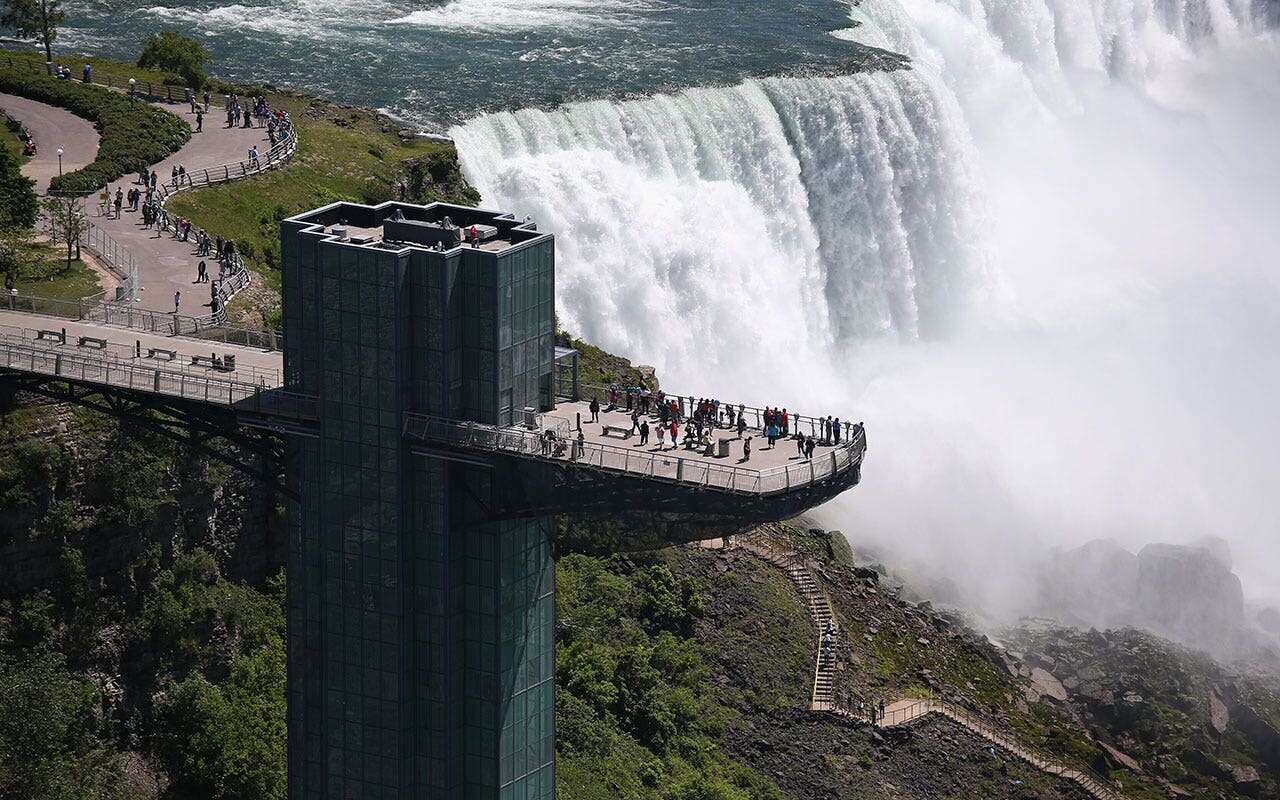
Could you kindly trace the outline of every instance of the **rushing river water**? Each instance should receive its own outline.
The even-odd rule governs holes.
[[[146,34],[164,28],[180,28],[200,37],[214,54],[216,73],[234,78],[266,79],[381,108],[434,127],[484,111],[556,104],[575,98],[625,95],[692,85],[736,82],[750,75],[793,70],[841,70],[860,61],[864,49],[827,33],[851,25],[847,5],[831,0],[458,0],[425,3],[400,0],[252,0],[231,4],[209,0],[163,5],[141,2],[73,2],[63,44],[131,58]]]
[[[1280,562],[1280,436],[1272,406],[1280,386],[1280,146],[1280,55],[1273,0],[864,0],[860,3],[462,0],[436,3],[276,1],[254,5],[159,7],[75,3],[67,44],[119,54],[132,52],[143,33],[173,23],[205,35],[223,74],[277,79],[451,128],[469,176],[491,205],[534,216],[558,235],[559,317],[569,330],[658,368],[670,386],[865,418],[872,445],[863,485],[824,511],[833,523],[955,579],[973,596],[998,606],[1026,593],[1016,576],[1047,547],[1108,535],[1129,544],[1221,534],[1233,543],[1247,590],[1280,596],[1273,564]],[[857,72],[868,46],[909,55],[910,70]]]

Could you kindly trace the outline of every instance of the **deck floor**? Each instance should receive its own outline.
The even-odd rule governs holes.
[[[585,443],[633,450],[636,454],[657,455],[714,463],[719,465],[762,470],[801,463],[806,459],[798,453],[796,441],[790,438],[779,439],[772,450],[760,430],[751,428],[749,417],[745,436],[751,438],[751,452],[749,460],[743,461],[744,442],[737,435],[736,429],[722,428],[714,429],[710,435],[713,442],[724,439],[729,441],[729,455],[723,458],[705,455],[701,449],[687,449],[683,444],[685,424],[679,426],[680,445],[673,448],[669,438],[661,448],[658,443],[656,414],[648,416],[650,431],[648,444],[641,444],[638,432],[623,440],[616,434],[604,435],[605,425],[631,430],[632,424],[630,414],[624,407],[610,412],[601,408],[600,422],[590,422],[589,401],[557,403],[555,410],[542,415],[543,428],[558,428],[562,433],[567,428],[572,439],[576,437],[579,413]],[[829,458],[834,446],[817,443],[812,459]]]

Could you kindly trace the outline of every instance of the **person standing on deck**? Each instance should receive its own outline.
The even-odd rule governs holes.
[[[181,294],[180,290],[175,291],[174,300],[174,314],[176,314],[180,311]]]
[[[593,397],[589,405],[589,409],[592,422],[598,422],[599,420],[600,405],[598,399]]]
[[[196,113],[196,124],[195,133],[201,133],[203,128],[203,120],[204,114],[203,109],[197,108]]]
[[[743,450],[744,454],[742,459],[744,462],[749,460],[751,452],[751,437],[747,437],[744,439]]]
[[[678,425],[674,418],[673,419],[670,424],[670,436],[673,450],[678,447]]]

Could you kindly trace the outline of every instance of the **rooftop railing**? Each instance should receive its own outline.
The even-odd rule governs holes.
[[[416,414],[406,414],[405,435],[411,438],[458,448],[502,452],[524,457],[555,459],[622,473],[746,494],[773,494],[827,479],[859,464],[865,452],[865,435],[861,426],[854,426],[849,439],[812,460],[760,470],[667,453],[637,452],[633,449],[594,442],[578,442],[572,438],[557,437],[552,440],[535,431],[514,427],[504,427]]]

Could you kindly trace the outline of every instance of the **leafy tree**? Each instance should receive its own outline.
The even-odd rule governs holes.
[[[178,796],[207,797],[216,800],[283,800],[285,788],[285,675],[283,646],[265,648],[254,655],[237,657],[228,680],[221,686],[211,684],[200,672],[188,676],[170,695],[162,708],[163,726],[161,754],[173,777]]]
[[[0,13],[0,25],[15,31],[20,37],[37,39],[44,47],[47,61],[53,61],[51,46],[57,35],[57,27],[65,20],[65,14],[61,7],[61,0],[5,0]]]
[[[59,197],[53,196],[44,198],[44,203],[51,230],[51,237],[56,241],[66,245],[66,253],[67,269],[70,270],[73,258],[80,259],[80,237],[87,231],[89,223],[84,213],[82,200],[76,197]]]
[[[142,68],[155,69],[178,74],[192,90],[200,88],[208,78],[204,68],[211,58],[208,50],[197,40],[173,30],[167,30],[151,35],[146,39],[136,65]]]
[[[7,148],[0,148],[0,227],[7,228],[12,227],[26,229],[33,228],[37,219],[38,201],[32,180],[22,175],[19,162],[13,152]]]
[[[0,657],[0,743],[0,797],[36,800],[87,800],[105,795],[119,782],[120,770],[113,756],[101,748],[99,738],[99,696],[90,682],[69,673],[58,655],[39,649],[18,659]]]

